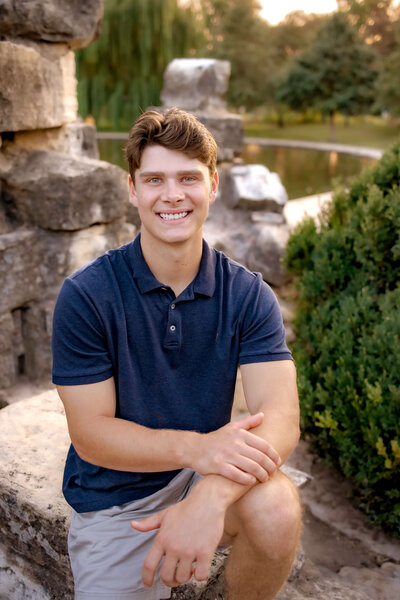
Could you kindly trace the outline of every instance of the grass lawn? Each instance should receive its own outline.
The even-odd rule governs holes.
[[[337,118],[335,143],[386,149],[400,138],[400,126],[383,119],[374,117],[356,118],[351,118],[347,125],[342,118]],[[289,123],[281,129],[275,124],[245,120],[245,135],[251,137],[259,137],[281,139],[292,139],[321,142],[329,142],[329,123]]]

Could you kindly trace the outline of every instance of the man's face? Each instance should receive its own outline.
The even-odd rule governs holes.
[[[197,159],[193,159],[178,151],[169,149],[159,145],[150,145],[143,151],[140,168],[136,170],[134,183],[129,177],[130,198],[132,202],[138,209],[142,224],[142,235],[146,240],[159,241],[167,243],[179,243],[202,238],[202,226],[207,216],[210,204],[214,202],[216,195],[218,183],[218,176],[216,172],[211,178],[207,166]]]

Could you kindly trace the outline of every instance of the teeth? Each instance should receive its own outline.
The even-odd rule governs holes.
[[[160,213],[160,217],[165,220],[178,220],[178,219],[186,217],[188,213],[188,211],[184,212],[171,214],[172,213]]]

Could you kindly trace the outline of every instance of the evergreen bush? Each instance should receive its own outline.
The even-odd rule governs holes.
[[[400,229],[400,141],[374,166],[369,168],[353,181],[350,189],[338,189],[318,225],[310,218],[300,224],[289,239],[285,259],[286,267],[294,275],[298,296],[294,353],[298,366],[303,432],[309,435],[320,454],[336,465],[353,482],[356,500],[372,521],[395,534],[400,535]]]

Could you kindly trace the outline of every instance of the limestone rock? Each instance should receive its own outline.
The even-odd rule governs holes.
[[[97,144],[95,127],[82,121],[77,121],[55,128],[31,131],[17,132],[14,137],[13,141],[16,146],[28,150],[35,150],[52,151],[98,159],[99,155]],[[10,143],[7,147],[10,148]]]
[[[62,471],[69,442],[67,427],[61,404],[54,390],[28,400],[19,402],[0,410],[0,443],[2,460],[0,464],[0,526],[2,534],[2,542],[18,557],[25,557],[24,566],[24,573],[35,582],[45,584],[50,597],[72,599],[72,579],[69,566],[66,541],[69,511],[61,494]]]
[[[195,114],[199,119],[213,134],[218,144],[218,161],[230,161],[241,153],[243,145],[243,125],[241,116],[229,113],[226,106],[225,95],[228,88],[230,73],[230,62],[213,59],[175,59],[168,65],[164,75],[164,84],[161,98],[163,106],[159,111],[175,106],[186,110]]]
[[[280,180],[279,176],[275,173],[270,172],[264,165],[250,164],[252,165],[237,165],[233,166],[231,172],[232,184],[230,202],[230,206],[240,208],[246,210],[259,210],[282,213],[285,204],[288,198],[286,191]]]
[[[0,279],[1,283],[0,306],[0,314],[1,314],[19,307],[27,303],[40,296],[41,284],[40,266],[41,260],[41,253],[37,246],[37,236],[35,231],[24,229],[0,235]]]
[[[52,0],[33,0],[25,1],[3,0],[0,4],[0,34],[27,37],[31,39],[42,40],[53,42],[67,42],[73,48],[83,48],[92,42],[100,33],[100,28],[103,9],[103,0],[85,0],[85,2],[74,0],[67,2],[59,2]]]
[[[232,114],[227,112],[217,116],[213,114],[206,114],[202,112],[196,112],[196,116],[209,130],[213,134],[218,146],[218,162],[227,161],[231,161],[237,156],[241,154],[243,147],[244,132],[242,118],[238,115]]]
[[[270,284],[276,286],[282,285],[290,279],[283,266],[282,260],[289,234],[288,228],[285,224],[279,225],[267,222],[252,222],[251,213],[242,209],[230,210],[221,202],[217,201],[210,210],[210,214],[204,226],[204,237],[215,248],[224,252],[230,257],[244,265],[250,270],[261,272],[264,280]]]
[[[167,108],[174,106],[193,112],[199,111],[206,112],[226,111],[226,102],[224,97],[228,87],[231,67],[229,61],[225,61],[213,59],[184,59],[176,58],[167,67],[164,74],[164,83],[161,98],[163,106]]]
[[[122,218],[107,224],[98,224],[84,229],[71,232],[41,232],[38,239],[38,244],[41,249],[44,258],[41,268],[44,280],[49,288],[60,286],[64,278],[85,264],[93,260],[111,248],[115,248],[129,242],[135,237],[136,229],[133,225],[125,223]]]
[[[20,221],[33,223],[44,229],[55,230],[73,230],[82,229],[94,224],[110,222],[124,215],[128,201],[127,173],[118,167],[105,162],[83,157],[76,157],[54,152],[34,151],[30,153],[21,152],[15,159],[12,168],[4,173],[3,195],[15,217]]]
[[[0,132],[5,132],[57,127],[69,122],[75,121],[77,114],[77,107],[74,53],[64,44],[38,44],[31,42],[22,43],[3,39],[0,43],[0,63],[1,83],[0,106]],[[29,5],[29,3],[11,3],[15,5]]]

